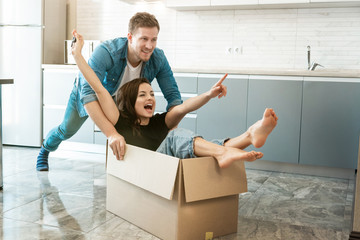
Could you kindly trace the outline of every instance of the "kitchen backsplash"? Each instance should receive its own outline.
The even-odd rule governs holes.
[[[77,29],[87,39],[96,39],[103,40],[122,36],[126,36],[128,21],[135,12],[146,11],[153,13],[160,22],[160,30],[158,46],[164,50],[172,67],[177,68],[261,68],[266,69],[270,68],[307,69],[307,46],[311,45],[311,60],[319,63],[329,69],[360,69],[360,8],[321,8],[299,9],[228,10],[194,11],[179,11],[165,7],[161,4],[152,4],[132,5],[116,0],[77,0]]]

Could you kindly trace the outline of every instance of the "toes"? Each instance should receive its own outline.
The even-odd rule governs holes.
[[[256,158],[259,159],[263,157],[263,153],[261,152],[256,152]]]
[[[266,108],[264,112],[264,117],[266,117],[272,115],[271,113],[271,109],[267,108]]]

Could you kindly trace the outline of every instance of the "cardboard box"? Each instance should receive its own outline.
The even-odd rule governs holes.
[[[123,161],[118,161],[109,147],[107,153],[107,198],[106,206],[107,210],[162,239],[190,240],[209,239],[215,237],[237,232],[238,212],[238,194],[247,191],[247,182],[244,163],[239,161],[224,169],[219,168],[215,159],[211,157],[186,159],[180,159],[127,144],[126,154]]]

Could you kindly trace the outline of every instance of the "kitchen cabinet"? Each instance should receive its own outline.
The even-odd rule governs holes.
[[[171,8],[172,7],[190,7],[188,6],[197,7],[210,6],[210,0],[195,0],[197,1],[189,0],[166,0],[166,6]]]
[[[274,8],[304,7],[312,8],[310,7],[356,7],[360,6],[360,0],[202,0],[198,1],[182,0],[166,0],[166,7],[173,8],[181,10],[198,10],[221,9],[227,9],[231,10],[236,9],[251,9]]]
[[[229,75],[224,82],[228,89],[227,96],[220,99],[215,98],[213,99],[197,111],[197,123],[196,125],[197,133],[208,140],[225,138],[238,136],[246,130],[246,119],[247,99],[248,79],[248,75]],[[199,74],[198,79],[198,93],[200,94],[209,90],[223,75],[217,74]]]
[[[360,1],[358,0],[310,0],[310,3],[352,3],[356,2],[360,3]]]
[[[62,122],[69,97],[74,84],[74,81],[79,71],[75,68],[72,69],[68,68],[63,68],[61,69],[44,69],[43,72],[43,135],[45,138],[51,129],[57,126]],[[94,143],[94,124],[91,120],[87,120],[80,129],[74,136],[69,139],[69,141],[87,143]]]
[[[94,142],[95,144],[106,145],[107,141],[107,138],[95,124],[94,127]]]
[[[303,99],[300,153],[300,164],[307,164],[334,167],[347,168],[356,169],[359,142],[360,126],[360,113],[359,109],[360,95],[360,78],[333,78],[311,77],[304,77]]]
[[[187,99],[192,97],[197,96],[197,81],[198,73],[174,73],[175,78],[183,101],[187,100]],[[168,103],[164,97],[158,84],[155,78],[151,84],[155,94],[156,103],[155,112],[165,112]],[[194,112],[187,114],[179,124],[178,127],[188,129],[196,133],[196,127],[197,115],[195,110]]]
[[[240,5],[257,5],[259,0],[211,0],[211,6],[228,6],[235,5],[233,6]]]
[[[309,0],[259,0],[259,4],[265,5],[268,4],[290,4],[305,3],[309,3]]]
[[[264,146],[257,150],[263,152],[264,154],[263,160],[268,160],[280,162],[298,163],[300,135],[300,128],[302,92],[302,87],[303,77],[287,76],[250,76],[249,81],[247,119],[247,128],[248,128],[257,121],[262,118],[265,108],[273,108],[279,119],[276,127],[269,136]],[[253,145],[246,150],[256,150]]]

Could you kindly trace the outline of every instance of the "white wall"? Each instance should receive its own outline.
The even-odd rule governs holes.
[[[292,68],[302,69],[307,68],[307,45],[311,46],[312,59],[328,68],[360,69],[360,8],[328,8],[294,9],[240,10],[196,11],[178,11],[167,8],[160,4],[131,5],[117,0],[77,0],[77,29],[87,39],[99,39],[103,40],[120,36],[126,36],[128,21],[135,12],[142,11],[147,11],[154,14],[160,22],[160,30],[158,46],[164,50],[172,66],[178,68],[185,68],[189,67],[204,68],[220,67],[227,68]],[[231,53],[226,52],[231,47]]]

